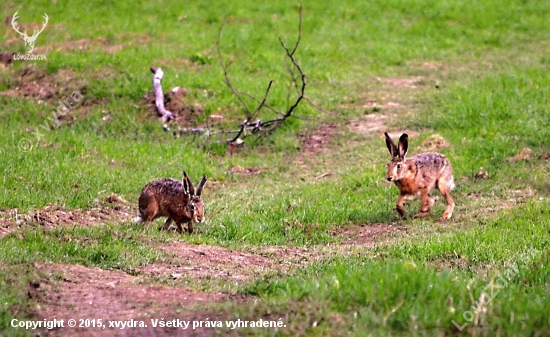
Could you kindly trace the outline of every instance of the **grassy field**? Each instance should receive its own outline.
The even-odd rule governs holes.
[[[436,0],[304,1],[300,44],[296,56],[307,76],[306,96],[323,110],[303,101],[292,117],[273,133],[261,138],[250,137],[234,152],[202,135],[177,137],[165,131],[143,96],[152,91],[150,66],[164,68],[163,91],[179,86],[187,88],[186,104],[201,104],[192,126],[203,126],[213,114],[222,116],[226,125],[238,125],[245,117],[244,109],[225,83],[216,45],[222,24],[219,48],[235,88],[262,98],[269,80],[275,80],[267,104],[282,110],[288,107],[289,66],[278,37],[291,46],[298,40],[298,1],[253,2],[196,0],[187,2],[163,1],[146,2],[8,1],[0,4],[4,18],[19,10],[20,23],[33,31],[47,12],[50,21],[36,43],[34,54],[47,54],[47,61],[15,61],[0,67],[0,286],[0,336],[25,335],[29,332],[10,326],[11,319],[49,319],[43,295],[32,296],[36,284],[52,284],[54,289],[63,288],[64,276],[44,270],[44,264],[74,265],[124,273],[139,278],[139,284],[231,295],[239,300],[213,301],[183,309],[195,318],[216,317],[235,320],[282,319],[286,327],[275,329],[209,329],[210,334],[257,335],[374,336],[395,335],[550,336],[550,74],[550,2],[517,0],[457,1]],[[430,151],[442,152],[452,161],[457,188],[452,193],[456,206],[452,220],[442,223],[438,221],[445,207],[441,197],[427,218],[401,220],[394,210],[398,189],[384,181],[385,165],[390,158],[383,139],[383,131],[410,134],[409,155]],[[204,191],[207,221],[190,236],[157,231],[160,221],[146,228],[132,223],[141,187],[156,177],[180,178],[184,168],[196,182],[203,173],[210,177]],[[205,273],[174,277],[150,276],[147,267],[186,265],[166,247],[191,247],[202,249],[236,254],[254,254],[271,263],[257,273],[229,282]],[[62,212],[96,212],[114,215],[98,221],[43,222],[36,214],[55,208]],[[0,33],[0,52],[24,53],[24,43],[8,22]],[[294,267],[284,265],[287,258],[267,253],[272,249],[304,252],[305,259]],[[72,100],[74,105],[56,128],[52,115],[61,100]],[[373,238],[361,242],[356,236],[382,228]],[[406,204],[410,216],[419,208],[417,199]]]

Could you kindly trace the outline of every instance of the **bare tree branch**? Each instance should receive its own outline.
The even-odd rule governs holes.
[[[298,35],[298,39],[293,50],[292,49],[291,55],[294,55],[299,45],[301,39],[302,29],[302,13],[303,7],[302,2],[303,1],[299,0],[299,18]]]
[[[245,138],[251,134],[255,134],[265,128],[265,132],[270,132],[279,126],[285,120],[292,115],[293,112],[297,107],[304,96],[306,87],[305,74],[296,60],[294,56],[299,46],[301,40],[302,20],[302,4],[300,0],[299,15],[298,36],[296,42],[291,51],[279,36],[279,40],[286,53],[286,56],[290,59],[290,63],[299,74],[300,78],[301,86],[296,83],[298,79],[289,67],[289,70],[292,80],[291,86],[296,86],[298,95],[296,101],[284,112],[276,109],[266,103],[273,81],[270,81],[262,99],[261,100],[245,92],[240,91],[233,86],[230,79],[228,70],[230,63],[224,63],[221,54],[221,34],[224,24],[220,28],[217,43],[217,49],[221,67],[224,73],[225,82],[228,87],[242,104],[246,111],[246,119],[241,123],[238,131],[235,136],[227,140],[228,144],[237,141],[240,137]],[[281,117],[265,121],[258,120],[254,121],[264,107],[265,107]],[[245,96],[257,102],[258,106],[251,112],[242,96]],[[248,129],[252,129],[252,133],[247,133]],[[291,96],[289,91],[288,97]]]
[[[263,107],[269,94],[270,89],[273,83],[273,81],[272,79],[269,83],[263,98],[259,105],[258,106],[252,114],[250,119],[254,119]]]
[[[283,113],[282,113],[270,105],[266,103],[264,103],[263,106],[264,107],[268,109],[274,113],[282,116],[285,114]],[[257,103],[260,104],[261,102],[261,100],[245,92],[239,92],[243,95],[253,100]],[[272,80],[271,82],[273,82]],[[251,119],[253,119],[252,117]]]
[[[292,54],[289,50],[284,43],[280,37],[279,39],[281,44],[287,53],[287,55],[290,59],[295,68],[297,69],[300,74],[302,84],[301,88],[300,93],[295,102],[288,110],[284,116],[285,118],[291,115],[295,108],[297,107],[304,96],[306,86],[306,82],[305,80],[306,76],[300,66],[297,62],[294,57],[294,53],[300,41],[300,37],[297,41]]]
[[[304,95],[304,100],[306,101],[312,106],[316,109],[330,116],[344,120],[348,125],[350,122],[350,120],[344,117],[334,113],[330,112],[319,106],[310,100],[309,97],[305,96]]]
[[[220,27],[216,44],[217,46],[218,60],[219,58],[220,65],[223,70],[224,74],[225,83],[237,98],[245,110],[247,115],[247,119],[251,119],[250,116],[250,110],[248,106],[241,96],[242,93],[233,86],[229,77],[228,72],[229,67],[232,62],[224,63],[221,54],[221,36],[222,32],[225,22],[220,26]]]
[[[303,6],[301,1],[299,1],[299,16],[298,37],[293,49],[290,51],[283,41],[281,37],[278,38],[280,42],[292,64],[299,73],[300,75],[300,79],[302,84],[297,98],[294,104],[288,109],[286,113],[283,117],[284,120],[291,115],[295,108],[299,105],[300,101],[304,98],[306,85],[306,76],[301,67],[297,62],[294,55],[297,50],[301,40],[302,28],[302,10]],[[294,76],[292,73],[293,81],[297,85],[297,81],[294,80]]]
[[[240,90],[235,87],[232,82],[229,73],[229,69],[232,64],[231,61],[224,61],[221,51],[221,38],[223,29],[227,21],[220,26],[216,44],[219,63],[224,75],[224,82],[234,95],[245,110],[245,117],[242,123],[240,123],[237,129],[226,130],[222,129],[218,130],[211,130],[211,126],[207,123],[206,127],[183,129],[174,132],[174,134],[194,134],[192,135],[203,134],[208,138],[228,134],[232,134],[231,138],[225,140],[225,143],[233,145],[242,143],[244,139],[252,135],[257,135],[257,140],[278,128],[283,122],[289,118],[298,118],[304,120],[308,119],[293,115],[303,99],[308,102],[315,108],[324,112],[321,108],[313,103],[305,95],[305,91],[307,86],[306,79],[306,75],[298,61],[296,55],[302,39],[303,7],[301,0],[299,0],[299,6],[298,15],[299,19],[297,36],[296,41],[290,49],[279,36],[279,41],[282,47],[285,51],[285,64],[290,77],[290,81],[286,100],[287,104],[284,110],[276,108],[268,103],[268,99],[274,82],[272,79],[268,84],[262,98],[260,99],[246,92]],[[258,105],[252,110],[247,102],[254,102]],[[267,115],[262,112],[267,110],[270,117],[261,119]],[[291,103],[291,99],[294,90],[296,98]],[[170,130],[166,126],[165,130]]]

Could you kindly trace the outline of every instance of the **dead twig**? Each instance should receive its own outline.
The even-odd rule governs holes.
[[[350,124],[350,120],[344,117],[334,113],[330,112],[319,106],[310,100],[309,97],[305,96],[304,95],[304,100],[310,104],[312,106],[323,113],[328,115],[342,120],[346,122],[346,124]]]
[[[295,57],[295,54],[301,42],[302,30],[302,3],[299,1],[299,15],[298,36],[296,42],[292,48],[287,47],[280,36],[278,40],[285,51],[290,63],[299,76],[295,76],[294,72],[290,68],[289,71],[292,79],[291,86],[297,87],[297,96],[294,102],[284,111],[280,111],[266,103],[274,80],[270,81],[262,99],[261,100],[247,93],[240,91],[233,86],[229,76],[228,69],[231,63],[224,63],[221,54],[220,42],[221,40],[221,34],[224,24],[220,29],[217,44],[218,56],[220,60],[220,64],[223,70],[226,85],[232,91],[246,111],[246,119],[240,124],[240,128],[235,136],[227,140],[227,143],[232,143],[240,139],[242,140],[250,135],[257,134],[261,137],[263,134],[271,132],[281,125],[287,118],[293,117],[293,113],[305,96],[306,82],[306,75]],[[270,119],[263,121],[258,117],[264,107],[281,117]],[[244,100],[243,96],[250,98],[259,104],[252,112]],[[290,97],[290,93],[286,97]]]
[[[306,79],[307,77],[296,57],[296,53],[300,45],[302,37],[302,2],[299,1],[298,18],[299,16],[298,30],[296,42],[292,46],[288,47],[280,36],[279,41],[285,52],[287,68],[290,75],[290,82],[287,97],[286,110],[278,109],[268,103],[270,91],[275,81],[270,79],[262,98],[258,98],[246,92],[239,90],[234,86],[229,74],[229,69],[233,62],[223,60],[221,49],[221,43],[222,33],[227,21],[220,26],[216,46],[220,66],[223,72],[224,82],[244,109],[245,117],[243,121],[237,128],[228,130],[212,130],[210,126],[196,128],[180,129],[173,134],[202,134],[209,138],[215,135],[231,134],[232,136],[224,141],[228,144],[242,144],[244,139],[252,135],[256,135],[256,140],[274,131],[285,121],[289,118],[298,118],[306,121],[308,118],[300,117],[295,115],[296,110],[303,100],[307,101],[312,107],[323,112],[328,113],[310,100],[305,94],[307,84]],[[157,107],[160,113],[162,107],[165,112],[164,105],[159,103],[157,86],[154,91],[157,95]],[[249,102],[255,102],[256,106],[253,110]],[[295,99],[291,99],[293,90],[295,93]],[[159,87],[162,74],[157,82]],[[153,72],[161,70],[152,68]],[[165,130],[170,130],[165,125]]]
[[[217,45],[217,49],[218,57],[220,65],[223,70],[224,74],[224,82],[237,98],[243,107],[246,111],[247,119],[248,120],[252,119],[250,115],[250,110],[244,99],[241,96],[242,93],[233,86],[231,82],[230,78],[228,74],[228,70],[232,62],[224,63],[221,53],[220,41],[223,28],[226,22],[224,22],[220,27],[218,34]]]

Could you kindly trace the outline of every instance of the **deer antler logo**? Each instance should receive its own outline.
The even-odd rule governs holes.
[[[26,30],[23,32],[19,31],[20,25],[16,28],[16,21],[18,18],[18,11],[16,11],[12,19],[12,26],[16,32],[22,36],[24,41],[25,41],[25,46],[28,54],[32,53],[33,50],[35,45],[35,42],[40,33],[44,30],[48,22],[49,18],[47,14],[44,15],[45,22],[43,23],[43,27],[39,31],[35,30],[32,36],[28,36],[26,32]]]

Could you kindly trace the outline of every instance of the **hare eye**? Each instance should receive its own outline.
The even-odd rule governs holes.
[[[397,164],[397,169],[400,169],[401,168],[401,164]]]

